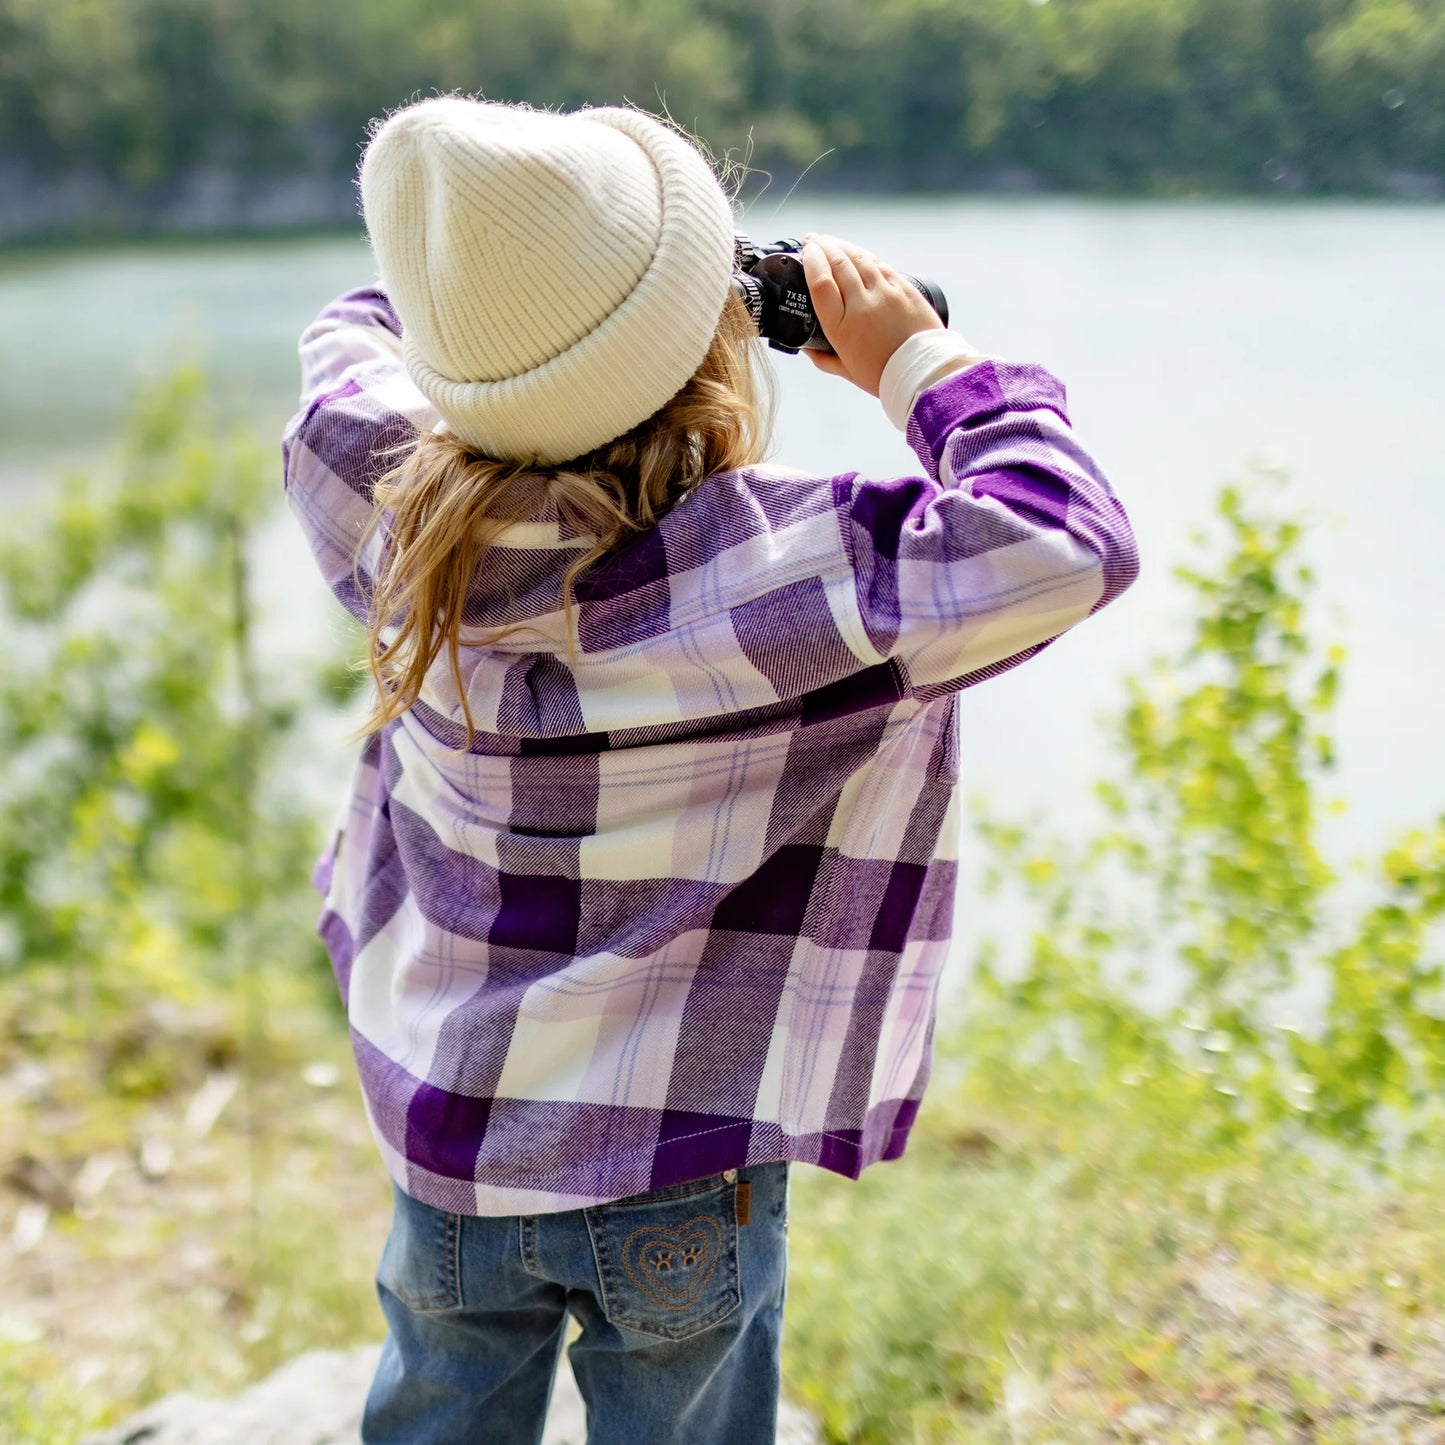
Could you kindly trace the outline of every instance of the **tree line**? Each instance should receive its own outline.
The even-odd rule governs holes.
[[[353,0],[341,7],[319,0],[0,0],[0,163],[44,182],[82,171],[145,193],[203,169],[259,176],[350,173],[368,120],[411,95],[455,89],[548,106],[629,101],[672,115],[714,148],[788,178],[815,161],[811,184],[918,190],[986,185],[1147,194],[1433,191],[1445,177],[1445,0],[714,0]]]

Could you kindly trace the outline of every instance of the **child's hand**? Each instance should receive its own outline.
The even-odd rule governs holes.
[[[806,236],[801,258],[815,312],[834,354],[809,350],[805,352],[819,369],[844,377],[876,397],[883,369],[898,347],[913,334],[930,329],[942,329],[942,321],[921,292],[870,253],[826,234]]]

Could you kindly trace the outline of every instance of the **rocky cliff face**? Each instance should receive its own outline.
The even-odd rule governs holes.
[[[359,224],[358,198],[351,178],[325,169],[275,176],[250,176],[217,167],[192,171],[165,186],[148,190],[133,187],[95,170],[42,174],[18,158],[0,153],[0,244],[64,238],[100,239],[143,234],[193,235],[232,232],[261,233]]]

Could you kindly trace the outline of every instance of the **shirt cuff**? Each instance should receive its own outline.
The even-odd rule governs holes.
[[[924,390],[958,371],[988,358],[978,352],[958,333],[944,328],[932,328],[914,334],[900,345],[886,364],[880,378],[879,397],[888,418],[898,430],[905,431],[915,402]]]

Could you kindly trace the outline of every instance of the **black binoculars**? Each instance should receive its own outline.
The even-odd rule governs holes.
[[[739,232],[735,240],[735,273],[732,284],[758,331],[773,349],[793,354],[802,349],[830,352],[832,348],[819,325],[807,285],[800,254],[803,243],[793,238],[767,244],[757,243]],[[946,297],[937,283],[905,274],[904,278],[919,290],[946,326],[949,312]]]

